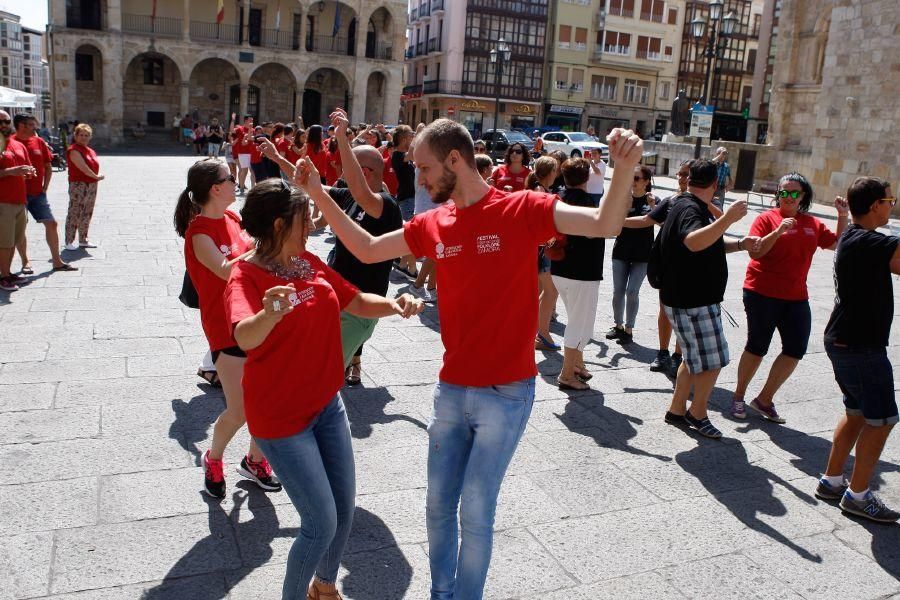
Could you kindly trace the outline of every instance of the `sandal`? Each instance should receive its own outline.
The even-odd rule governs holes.
[[[561,347],[553,342],[552,339],[545,338],[542,334],[538,333],[537,332],[535,340],[535,350],[544,351],[557,351],[561,350]]]
[[[586,382],[593,378],[593,376],[590,372],[583,368],[576,368],[575,373],[576,377],[583,382]]]
[[[213,370],[205,371],[198,367],[197,375],[206,381],[210,386],[217,388],[222,388],[221,383],[217,371]]]
[[[19,272],[23,275],[33,275],[34,271],[32,267],[30,266],[23,266]]]
[[[562,391],[585,391],[591,389],[589,385],[577,379],[573,381],[567,382],[563,380],[558,378],[557,381],[558,389]]]
[[[361,363],[357,362],[358,363],[352,363],[346,368],[345,373],[345,380],[346,384],[351,386],[361,384]]]
[[[71,265],[72,264],[64,263],[62,265],[53,267],[52,270],[53,272],[74,271],[78,271],[78,268]]]

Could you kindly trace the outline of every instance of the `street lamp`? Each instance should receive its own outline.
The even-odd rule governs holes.
[[[490,50],[490,62],[495,65],[495,101],[494,130],[495,134],[493,137],[495,141],[497,137],[496,133],[498,129],[499,120],[500,85],[503,69],[503,65],[510,60],[511,54],[511,49],[501,37],[496,48]]]
[[[712,0],[709,4],[709,23],[697,15],[690,23],[691,31],[694,38],[698,40],[703,39],[706,35],[707,26],[711,29],[702,55],[706,58],[706,65],[702,96],[703,102],[715,106],[716,98],[709,99],[710,74],[717,74],[718,70],[713,71],[713,62],[722,58],[729,37],[733,35],[739,23],[739,19],[732,11],[723,17],[724,2],[720,0]],[[695,146],[694,158],[700,158],[701,139],[698,135]],[[715,94],[716,85],[715,78],[712,83],[712,93]]]

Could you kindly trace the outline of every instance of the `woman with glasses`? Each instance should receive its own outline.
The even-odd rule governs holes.
[[[614,325],[606,334],[606,339],[617,340],[623,344],[633,342],[633,330],[639,307],[639,292],[646,275],[653,239],[653,230],[649,228],[623,228],[614,245],[612,256],[613,282],[614,288],[612,301],[614,320]],[[634,170],[632,194],[632,206],[627,216],[634,217],[650,214],[656,203],[652,193],[651,168],[639,164]]]
[[[486,154],[486,144],[483,140],[479,139],[474,142],[474,148],[475,154]]]
[[[768,350],[774,331],[778,330],[782,344],[782,351],[773,363],[766,382],[749,406],[766,419],[778,423],[786,422],[775,409],[773,397],[791,374],[806,352],[811,328],[811,314],[806,283],[813,256],[818,248],[835,250],[838,240],[848,223],[849,206],[843,197],[834,198],[838,213],[837,232],[832,232],[818,219],[808,214],[814,195],[810,184],[802,174],[791,172],[780,179],[774,208],[759,215],[752,225],[749,233],[762,239],[759,251],[751,252],[743,289],[743,296],[748,328],[748,339],[738,367],[738,378],[731,405],[732,417],[746,419],[745,392]]]
[[[558,352],[562,348],[554,342],[549,328],[559,295],[554,285],[550,271],[551,261],[545,254],[545,245],[540,245],[538,249],[538,273],[539,295],[538,330],[535,340],[535,350]],[[559,164],[554,157],[547,156],[541,156],[534,162],[534,171],[527,177],[525,187],[527,189],[547,193],[559,174]],[[556,240],[548,240],[549,244]]]
[[[211,446],[204,455],[205,491],[214,498],[223,499],[226,494],[223,456],[226,446],[246,421],[241,383],[246,355],[237,345],[225,313],[224,297],[226,285],[234,263],[252,247],[252,241],[242,228],[240,218],[227,207],[235,201],[235,180],[227,165],[215,159],[197,161],[188,171],[187,186],[178,199],[174,217],[175,232],[185,239],[184,254],[188,274],[198,293],[202,326],[209,344],[217,374],[225,396],[226,408],[219,416],[214,426]],[[280,491],[281,485],[272,475],[272,470],[256,443],[251,439],[248,453],[242,460],[238,472],[266,491]]]
[[[498,189],[510,192],[522,191],[525,187],[525,180],[531,171],[529,167],[531,156],[521,143],[512,143],[507,149],[503,164],[495,169],[492,176],[493,184]]]

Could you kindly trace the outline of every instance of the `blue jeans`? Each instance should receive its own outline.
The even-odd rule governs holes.
[[[428,481],[426,515],[432,585],[431,600],[481,600],[492,551],[493,528],[497,499],[503,478],[530,416],[536,386],[533,378],[507,384],[484,387],[465,387],[439,381],[435,388],[433,417],[429,426]],[[458,546],[458,506],[463,542]]]
[[[323,582],[335,582],[343,552],[350,534],[355,504],[355,469],[348,418],[339,393],[305,430],[289,437],[273,439],[254,438],[270,463],[301,518],[300,531],[289,552],[282,596],[284,600],[306,600],[309,583],[314,573]]]
[[[646,276],[648,263],[644,262],[635,262],[613,259],[612,262],[614,291],[613,296],[613,309],[615,325],[620,326],[624,324],[628,329],[634,328],[639,306],[639,291]],[[627,313],[627,320],[622,319]]]

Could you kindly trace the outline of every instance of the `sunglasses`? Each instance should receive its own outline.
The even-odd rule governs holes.
[[[228,176],[223,179],[216,181],[216,184],[220,184],[229,181],[233,184],[236,184],[236,179],[233,175],[229,174]]]
[[[11,124],[12,121],[9,119],[0,119],[0,125],[7,125]]]
[[[514,149],[510,151],[510,154],[523,154],[523,150],[519,149]]]
[[[784,190],[779,190],[777,193],[777,197],[784,199],[789,197],[796,200],[804,193],[796,190],[792,191]]]
[[[895,197],[888,197],[879,200],[879,203],[889,203],[891,207],[895,206],[897,202],[897,198]]]

